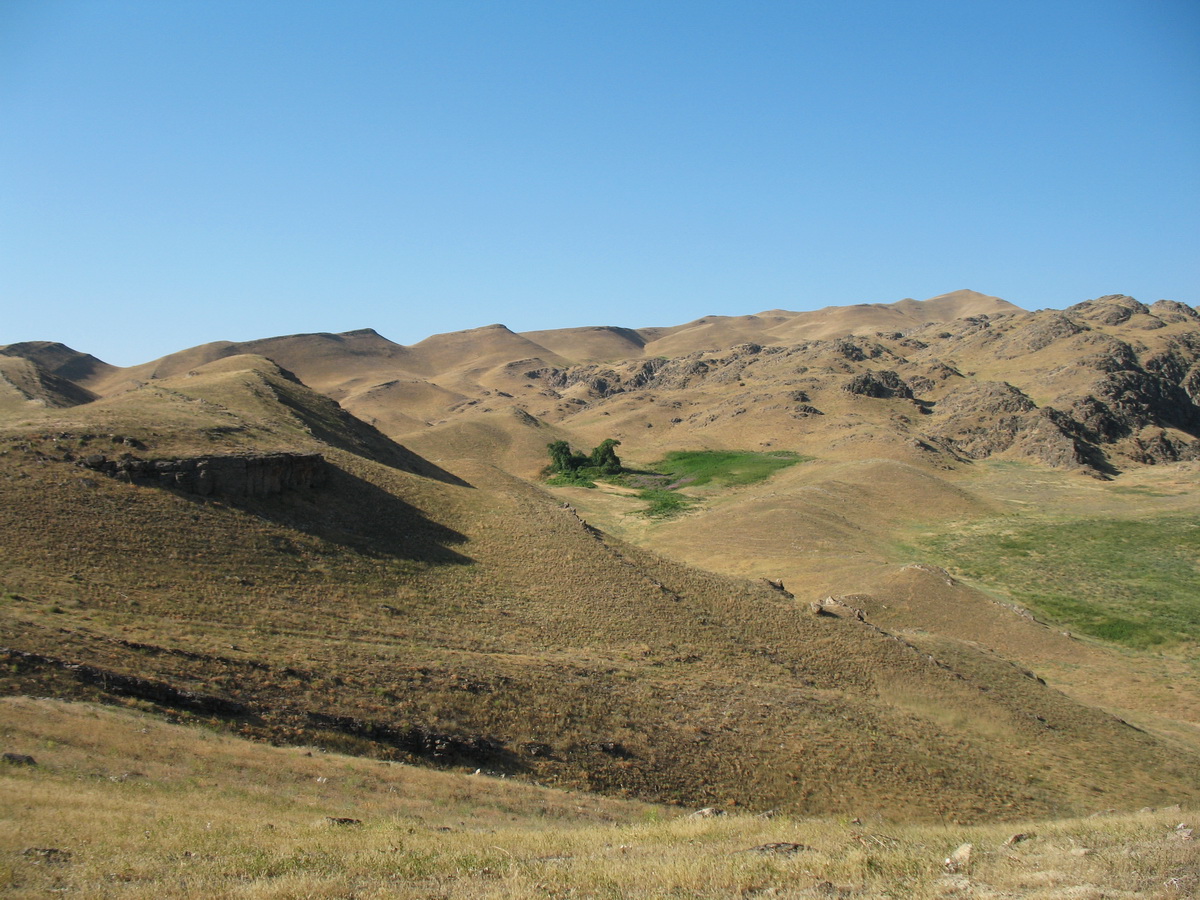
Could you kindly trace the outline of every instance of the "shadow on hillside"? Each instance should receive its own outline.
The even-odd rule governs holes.
[[[415,474],[455,486],[471,488],[475,487],[465,480],[444,469],[401,444],[395,444],[399,449],[400,464],[391,463],[396,467]]]
[[[327,482],[318,488],[303,492],[294,492],[270,499],[225,499],[229,504],[273,523],[294,529],[370,557],[399,558],[435,564],[470,564],[473,559],[451,548],[468,542],[467,536],[429,518],[420,509],[391,493],[330,463]]]
[[[356,417],[334,401],[322,395],[314,410],[312,402],[307,405],[285,391],[276,389],[274,393],[278,400],[300,418],[316,438],[329,445],[407,472],[455,486],[472,488],[469,483],[410,450],[392,439],[372,425]],[[307,387],[292,373],[282,368],[285,377],[299,385]]]

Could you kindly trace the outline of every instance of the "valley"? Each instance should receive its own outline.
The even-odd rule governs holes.
[[[1200,511],[1200,313],[1182,304],[1115,296],[1029,313],[994,297],[961,291],[928,300],[700,320],[669,328],[598,327],[517,334],[498,324],[400,346],[369,330],[204,345],[125,370],[52,342],[0,347],[0,644],[4,750],[40,758],[37,767],[1,769],[11,812],[6,876],[17,895],[100,878],[117,839],[72,830],[70,840],[108,848],[61,867],[23,857],[22,828],[55,840],[49,811],[83,780],[120,835],[141,827],[128,793],[150,790],[167,809],[201,795],[230,823],[223,839],[243,845],[266,816],[281,830],[229,869],[177,812],[166,814],[172,854],[194,854],[196,896],[228,880],[384,896],[387,865],[362,855],[397,853],[420,890],[454,896],[552,896],[636,889],[657,896],[760,890],[945,893],[944,857],[965,841],[989,847],[977,873],[1016,891],[1020,852],[1000,850],[1014,823],[1038,822],[1039,848],[1078,875],[1046,883],[1047,897],[1076,878],[1160,897],[1195,854],[1155,811],[1186,818],[1200,800],[1200,672],[1197,668],[1196,525]],[[645,483],[547,484],[548,445],[561,441],[584,453],[608,439]],[[328,818],[359,818],[370,837],[353,861],[320,862],[296,849]],[[113,739],[137,721],[201,759],[205,743],[224,748],[203,774]],[[1072,840],[1112,848],[1165,847],[1147,874],[1068,855]],[[130,849],[128,897],[152,892],[176,871]],[[356,787],[344,796],[304,790],[325,753]],[[90,782],[91,753],[146,773],[128,787]],[[678,873],[694,864],[690,842],[723,849],[702,887]],[[728,855],[773,841],[816,847],[816,856]],[[82,721],[99,736],[91,750],[75,750]],[[437,849],[429,831],[446,825],[455,849]],[[283,800],[252,786],[275,777]],[[701,807],[728,814],[710,821],[687,817]],[[658,846],[677,874],[653,868]],[[611,869],[626,845],[632,868]]]

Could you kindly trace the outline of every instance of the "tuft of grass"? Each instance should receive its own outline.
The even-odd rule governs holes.
[[[1074,631],[1135,649],[1200,641],[1200,524],[1188,516],[1121,520],[1091,518],[1062,521],[1012,523],[1011,519],[985,523],[975,529],[926,537],[919,543],[919,552],[966,578],[1007,594],[1036,613]]]

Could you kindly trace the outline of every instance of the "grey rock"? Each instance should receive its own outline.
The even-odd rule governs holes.
[[[127,482],[175,489],[202,496],[247,497],[269,497],[288,491],[320,487],[328,479],[328,465],[321,454],[272,453],[258,454],[207,456],[169,460],[146,460],[127,454],[118,459],[110,459],[104,455],[94,454],[79,462],[81,466]]]

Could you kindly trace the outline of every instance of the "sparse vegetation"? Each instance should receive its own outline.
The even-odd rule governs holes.
[[[1148,519],[1087,519],[1047,522],[993,520],[965,529],[926,538],[919,544],[919,553],[968,579],[1007,594],[1037,614],[1075,631],[1133,648],[1200,642],[1200,524],[1192,517],[1163,517]]]

